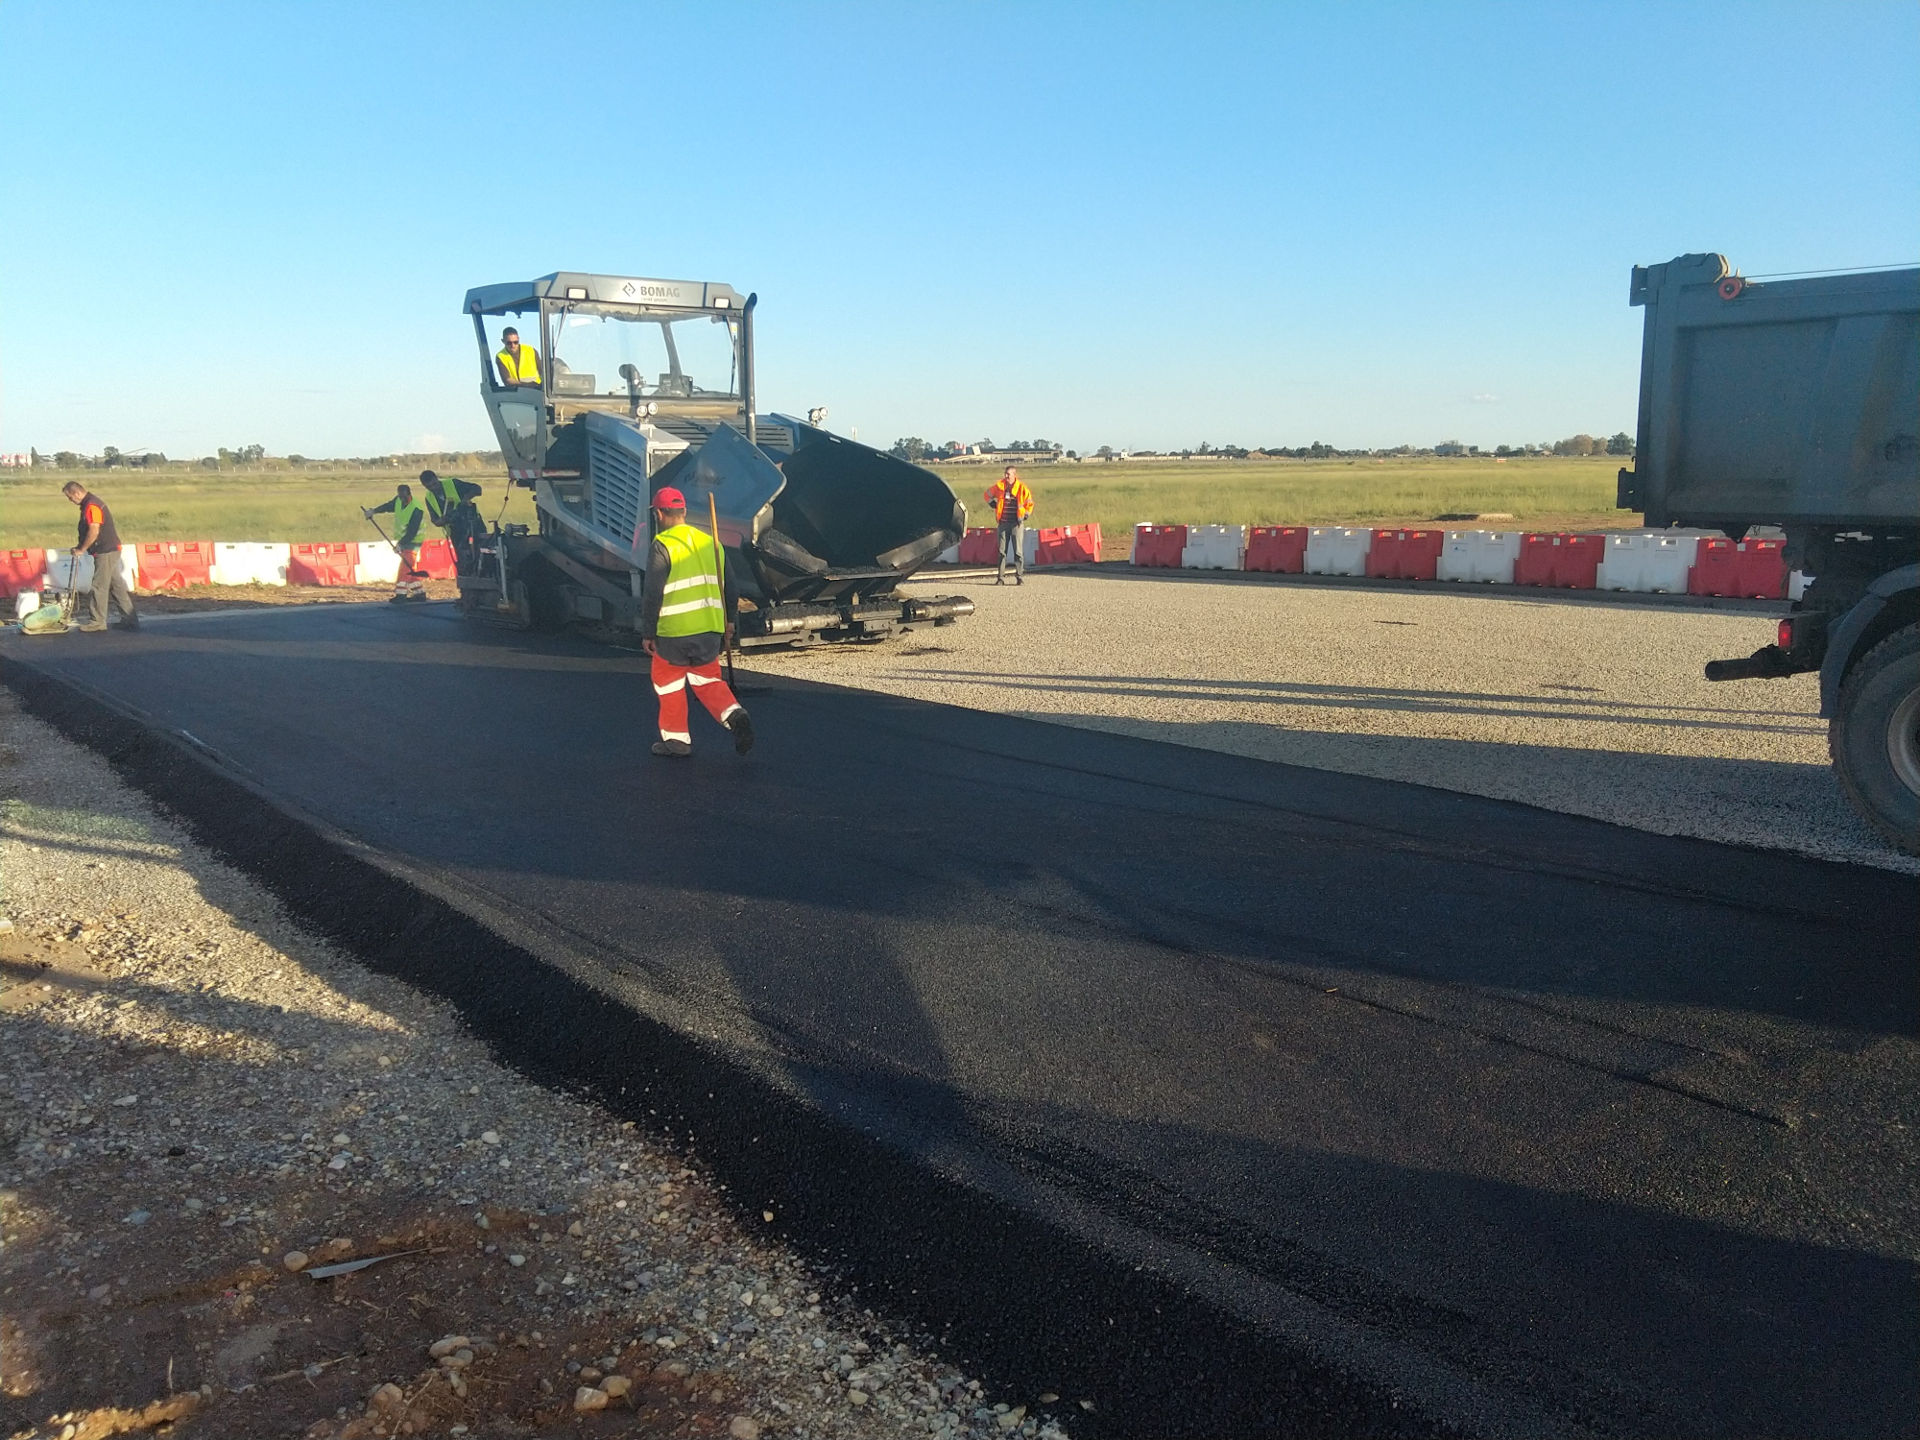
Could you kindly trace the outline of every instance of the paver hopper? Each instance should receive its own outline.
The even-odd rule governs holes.
[[[899,584],[965,533],[965,511],[938,476],[790,415],[755,413],[752,327],[757,297],[716,284],[560,272],[538,280],[469,290],[466,302],[481,353],[482,393],[514,483],[534,490],[539,529],[508,525],[463,552],[459,588],[469,613],[521,624],[635,627],[651,535],[650,494],[664,484],[685,492],[691,521],[704,524],[711,495],[732,577],[744,600],[737,633],[746,646],[880,639],[916,623],[948,624],[974,609],[964,595],[901,595]],[[520,350],[508,352],[503,335],[516,330]]]

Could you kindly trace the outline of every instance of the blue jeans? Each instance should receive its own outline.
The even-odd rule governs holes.
[[[1003,574],[1010,563],[1017,576],[1024,573],[1024,524],[1020,521],[999,524],[999,559],[996,574]]]

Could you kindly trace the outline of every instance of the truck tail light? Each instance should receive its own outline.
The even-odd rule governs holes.
[[[1781,619],[1778,623],[1777,636],[1777,644],[1780,649],[1790,651],[1794,648],[1794,620],[1790,617]]]

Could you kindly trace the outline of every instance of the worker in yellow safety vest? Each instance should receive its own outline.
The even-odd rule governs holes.
[[[643,646],[651,657],[651,678],[658,701],[660,739],[651,746],[653,755],[685,758],[692,751],[686,690],[689,684],[704,708],[732,734],[736,753],[746,755],[755,740],[750,718],[722,677],[720,662],[731,627],[733,588],[725,574],[724,553],[715,538],[686,523],[685,497],[677,488],[661,487],[652,497],[654,531],[642,599],[641,631]]]
[[[510,327],[502,331],[502,347],[495,358],[502,383],[509,386],[541,386],[542,378],[538,354],[534,349],[522,345],[517,329]]]
[[[1009,562],[1014,567],[1016,585],[1024,583],[1024,522],[1034,509],[1034,497],[1013,466],[1006,466],[1001,479],[986,491],[985,499],[993,507],[998,527],[999,553],[995,584],[1003,584]]]
[[[424,583],[427,573],[418,567],[418,551],[428,518],[427,506],[414,497],[411,488],[404,482],[397,486],[395,496],[383,505],[361,511],[370,521],[377,514],[392,514],[394,530],[389,540],[400,557],[395,592],[389,602],[425,601],[427,597]]]
[[[441,477],[432,469],[420,471],[419,482],[430,521],[446,532],[455,553],[457,573],[472,574],[478,569],[478,542],[485,532],[485,525],[474,502],[484,491],[478,484],[454,477]]]

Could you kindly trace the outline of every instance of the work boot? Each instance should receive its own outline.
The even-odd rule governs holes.
[[[662,739],[653,743],[650,752],[658,756],[681,758],[691,756],[691,746],[687,741]]]
[[[109,628],[104,620],[90,620],[83,623],[78,624],[73,627],[78,633],[97,633],[104,632]]]
[[[754,743],[754,732],[748,713],[741,707],[737,707],[727,718],[724,723],[733,736],[735,752],[743,756],[750,751]]]
[[[140,623],[136,615],[126,615],[119,623],[117,628],[127,631],[134,631],[140,629]]]

